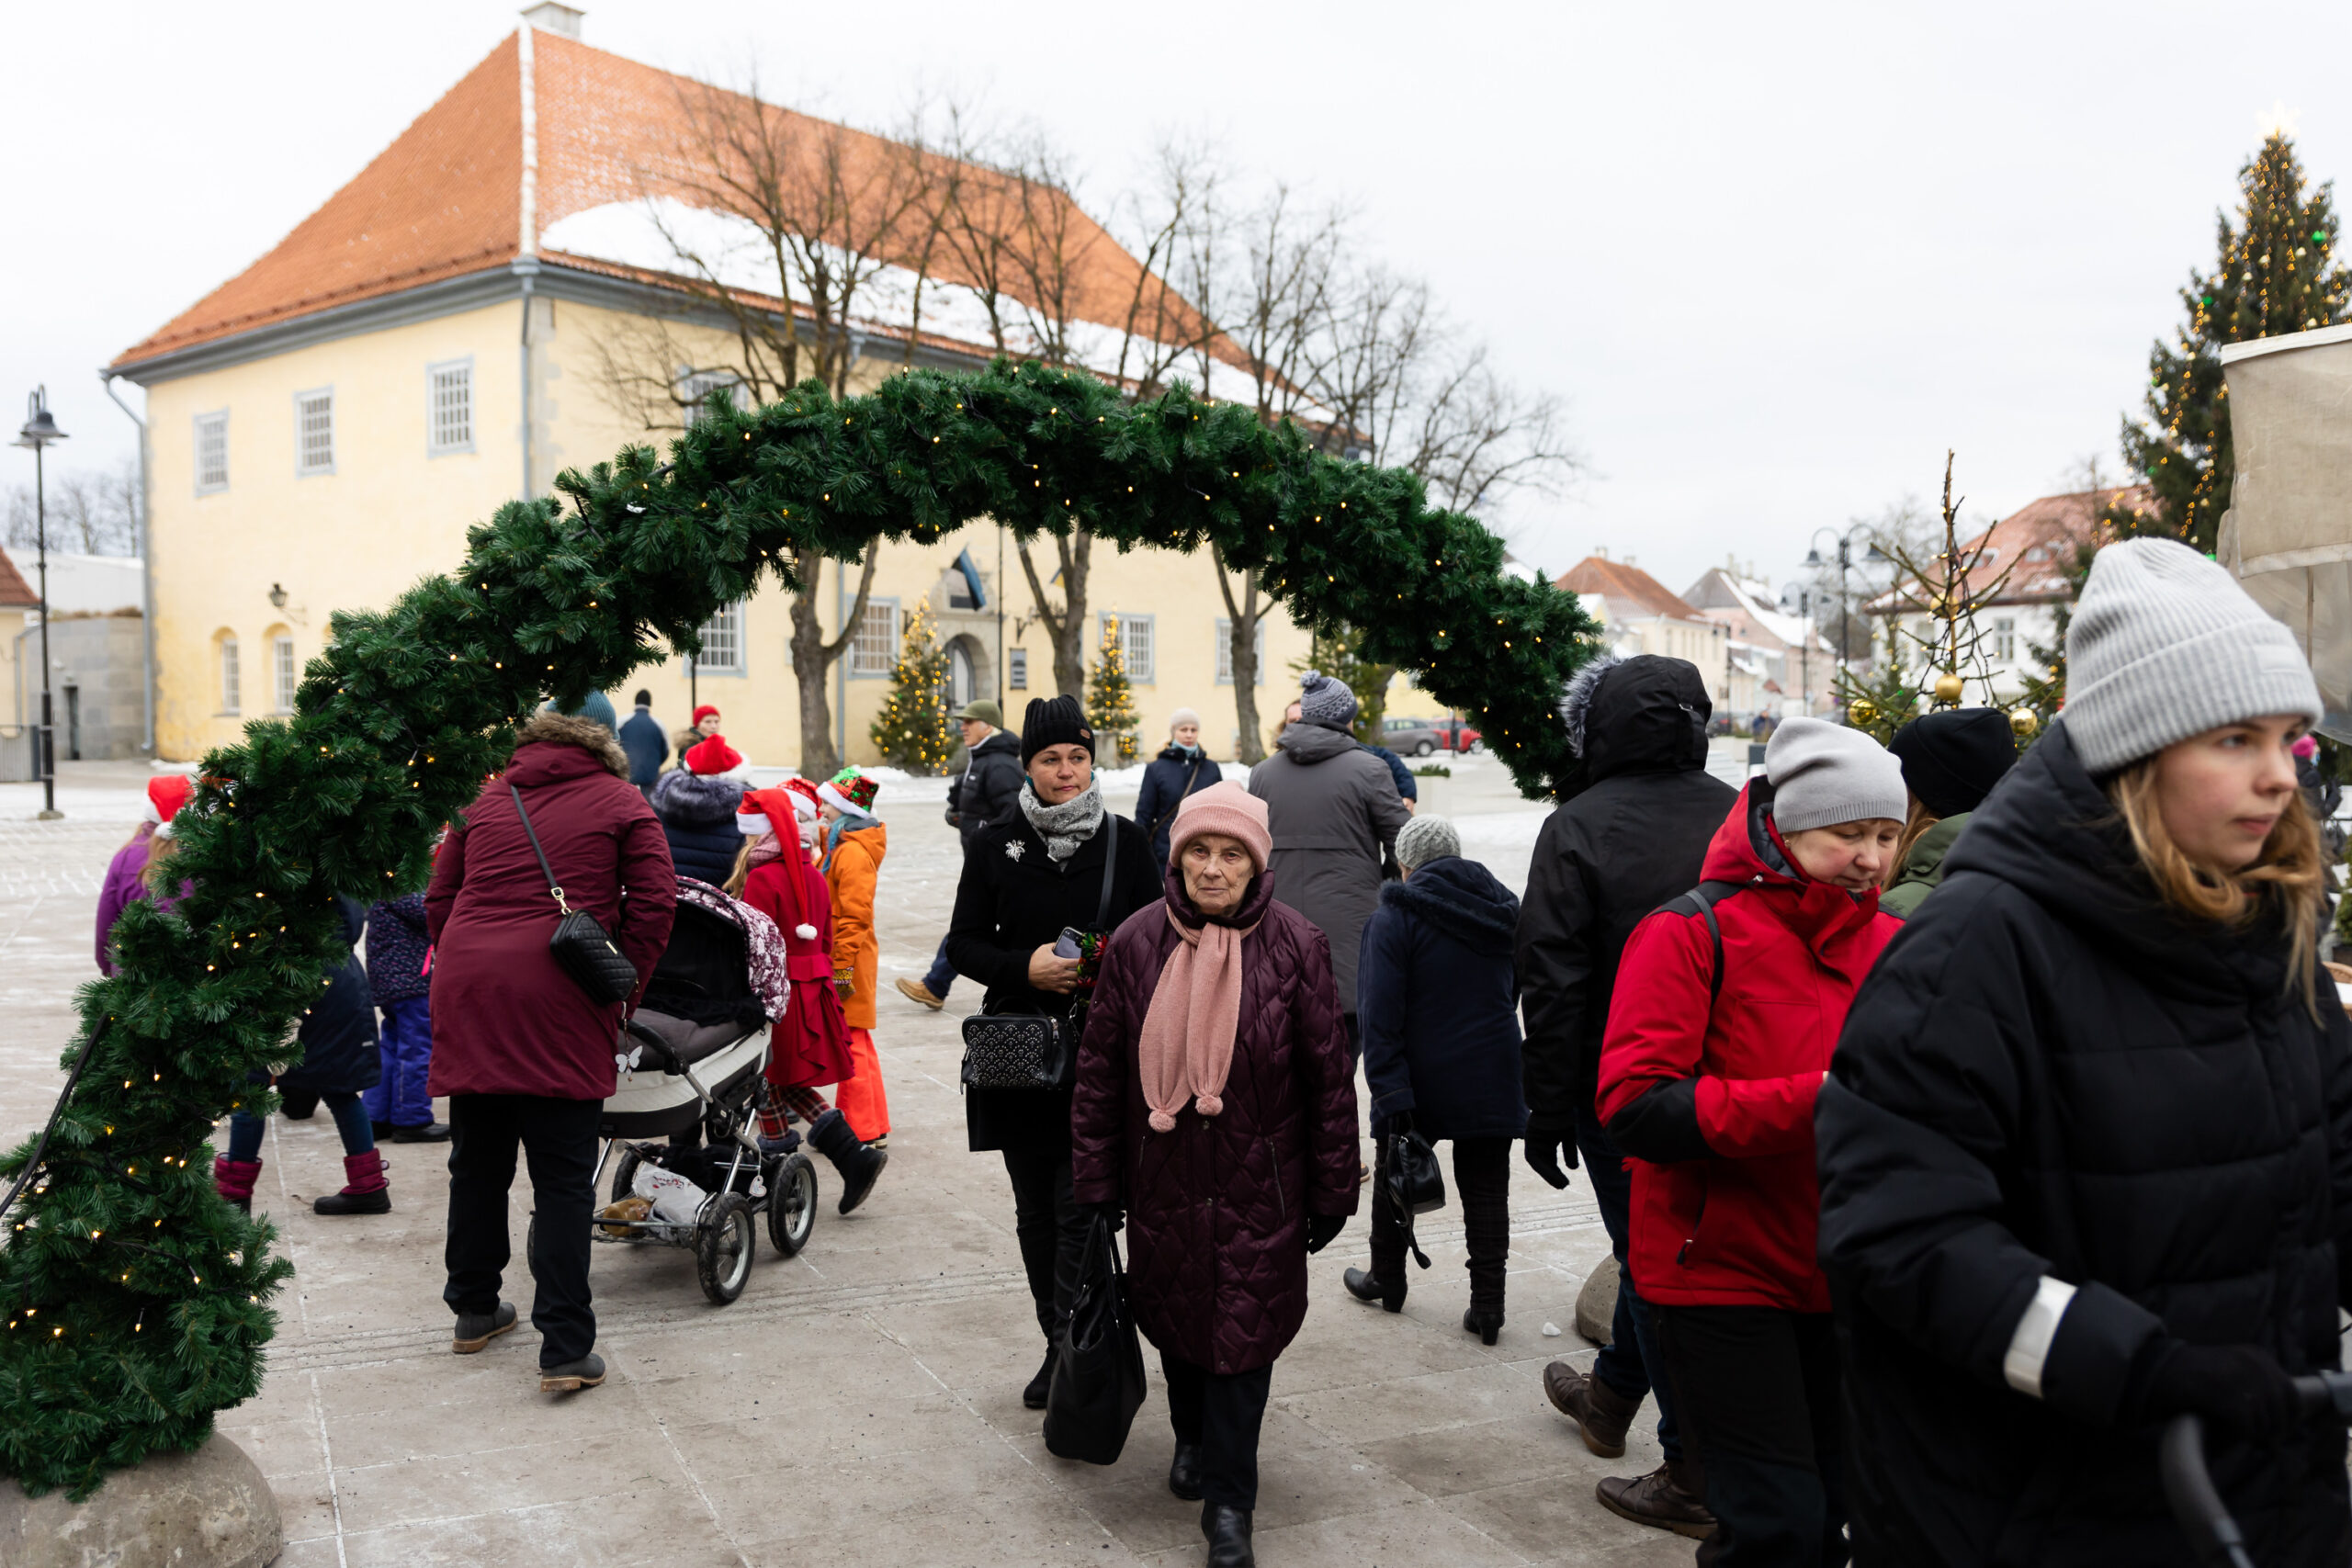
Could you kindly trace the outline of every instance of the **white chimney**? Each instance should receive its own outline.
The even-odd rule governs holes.
[[[582,24],[585,11],[557,0],[541,0],[541,3],[526,7],[521,14],[526,23],[532,27],[576,40],[582,37]]]

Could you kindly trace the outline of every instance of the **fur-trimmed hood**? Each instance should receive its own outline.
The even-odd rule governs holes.
[[[1382,884],[1381,903],[1401,908],[1479,952],[1510,955],[1514,952],[1520,900],[1480,863],[1457,856],[1444,856],[1417,867],[1407,881]]]
[[[1689,660],[1644,654],[1628,659],[1603,655],[1580,667],[1566,685],[1559,709],[1586,784],[1620,773],[1679,772],[1705,767],[1707,756],[1706,728],[1713,711],[1704,677]]]
[[[590,753],[615,776],[626,782],[629,775],[628,761],[613,732],[601,724],[586,717],[542,711],[535,714],[516,729],[515,748],[536,743],[552,743],[574,746]]]
[[[724,825],[731,827],[744,792],[744,785],[732,775],[700,775],[680,769],[662,773],[652,786],[650,803],[665,825],[701,829]]]

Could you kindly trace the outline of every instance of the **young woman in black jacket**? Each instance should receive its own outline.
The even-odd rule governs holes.
[[[2338,1364],[2338,1304],[2352,1302],[2352,1038],[2332,985],[2313,971],[2324,866],[2314,826],[2296,789],[2291,743],[2323,711],[2295,642],[2212,563],[2171,541],[2132,540],[2099,553],[2068,633],[2070,698],[2062,717],[1974,813],[1937,890],[1888,950],[1856,999],[1815,1112],[1823,1204],[1819,1247],[1836,1301],[1849,1409],[1847,1485],[1857,1564],[2182,1563],[2198,1560],[2165,1506],[2155,1463],[2160,1424],[2184,1412],[2204,1418],[2213,1478],[2263,1565],[2344,1563],[2352,1549],[2343,1427],[2298,1416],[2290,1377]]]
[[[956,971],[986,986],[983,1011],[1067,1016],[1091,981],[1091,967],[1054,951],[1065,928],[1107,935],[1132,913],[1163,896],[1144,835],[1134,823],[1108,813],[1092,775],[1093,734],[1073,698],[1032,699],[1025,716],[1021,747],[1027,777],[1012,818],[983,829],[967,847],[945,946]],[[969,1149],[1001,1152],[1013,1191],[1017,1236],[1047,1353],[1023,1393],[1028,1408],[1044,1409],[1057,1332],[1069,1313],[1089,1220],[1071,1197],[1071,1087],[1038,1089],[970,1087],[965,1092]]]

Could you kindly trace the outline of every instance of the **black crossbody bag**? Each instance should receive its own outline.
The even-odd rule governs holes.
[[[1089,1004],[1080,1000],[1067,1016],[984,1012],[967,1017],[961,1022],[965,1049],[959,1079],[967,1088],[1040,1089],[1065,1089],[1074,1082],[1076,1057]],[[1093,929],[1102,931],[1108,922],[1116,867],[1117,816],[1106,812],[1104,878]]]
[[[548,891],[561,914],[548,945],[555,961],[593,1001],[605,1005],[624,1001],[635,989],[639,980],[633,965],[618,949],[610,936],[591,914],[571,908],[533,829],[518,788],[509,784],[520,821],[548,883]]]

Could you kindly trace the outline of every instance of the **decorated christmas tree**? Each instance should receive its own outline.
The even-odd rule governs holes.
[[[2233,462],[2220,348],[2224,344],[2331,325],[2342,320],[2352,293],[2352,276],[2334,261],[2336,229],[2330,184],[2306,193],[2303,172],[2284,132],[2273,132],[2240,174],[2241,199],[2234,217],[2218,217],[2218,263],[2211,274],[2194,271],[2181,295],[2187,319],[2173,343],[2152,345],[2145,422],[2125,421],[2121,440],[2124,456],[2152,493],[2144,502],[2114,506],[2104,520],[2120,533],[2179,538],[2211,554],[2233,487]]]
[[[1088,718],[1099,738],[1110,738],[1121,762],[1132,761],[1138,750],[1136,730],[1139,721],[1125,664],[1117,616],[1105,616],[1099,655],[1091,671]]]
[[[959,741],[948,714],[947,691],[949,654],[935,639],[930,605],[919,603],[908,618],[888,694],[869,730],[870,739],[887,761],[917,775],[933,776],[944,771]]]

